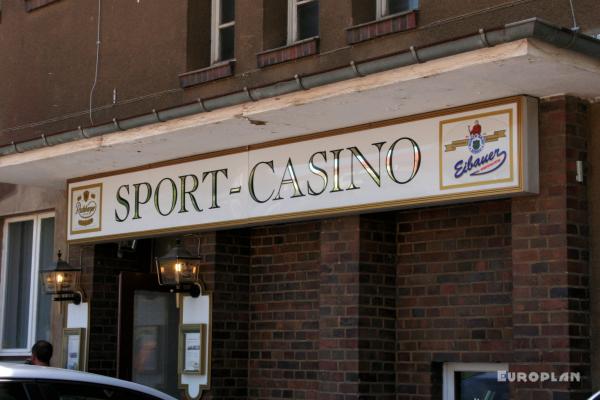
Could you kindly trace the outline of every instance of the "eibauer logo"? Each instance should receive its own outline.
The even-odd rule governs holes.
[[[465,175],[472,176],[477,176],[491,173],[503,166],[507,159],[507,152],[497,147],[489,146],[489,150],[484,151],[487,142],[492,143],[502,138],[506,137],[505,130],[499,130],[487,135],[481,133],[481,126],[476,119],[474,125],[469,127],[469,136],[467,140],[467,148],[471,154],[463,160],[457,161],[454,165],[454,174],[455,178],[460,179]]]
[[[440,122],[440,133],[443,149],[440,153],[441,157],[441,188],[446,189],[454,187],[483,185],[505,180],[511,178],[510,157],[510,127],[512,119],[512,110],[503,111],[479,118],[477,116],[464,118],[458,120],[444,121]]]
[[[71,233],[79,233],[100,231],[101,225],[102,183],[88,185],[83,187],[71,188]]]

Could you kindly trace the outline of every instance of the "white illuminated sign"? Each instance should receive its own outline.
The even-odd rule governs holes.
[[[69,182],[69,241],[147,236],[172,231],[186,231],[248,225],[355,212],[407,207],[536,192],[538,183],[537,136],[537,102],[531,98],[519,97],[445,112],[381,122],[279,143],[252,146],[249,150],[210,158],[200,156],[184,162],[175,161],[150,169],[140,168],[107,176]]]

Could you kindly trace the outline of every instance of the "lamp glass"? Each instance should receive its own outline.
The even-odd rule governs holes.
[[[79,288],[81,273],[81,269],[73,267],[69,264],[61,259],[61,254],[59,251],[57,261],[52,270],[39,271],[45,294],[67,294],[76,292]]]
[[[42,271],[41,274],[44,290],[46,294],[59,294],[72,293],[78,290],[80,278],[80,272],[72,270],[66,271],[58,271]]]
[[[183,284],[194,283],[198,281],[199,267],[199,260],[191,255],[181,244],[179,239],[175,246],[165,255],[155,259],[159,284],[164,285],[176,286]]]

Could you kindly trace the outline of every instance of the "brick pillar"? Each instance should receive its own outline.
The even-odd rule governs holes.
[[[252,399],[313,399],[317,398],[319,364],[318,360],[319,318],[320,225],[318,221],[304,221],[299,223],[282,224],[253,228],[251,236],[252,245],[250,275],[250,327],[249,340],[250,360],[248,370],[248,397]]]
[[[249,260],[249,234],[247,230],[241,230],[211,232],[186,240],[186,246],[200,246],[200,254],[204,257],[202,268],[202,279],[205,284],[206,290],[212,293],[213,299],[212,323],[211,388],[203,395],[202,399],[246,399],[248,378],[248,336],[249,312],[248,308]],[[193,254],[198,250],[194,247]]]
[[[321,226],[321,259],[320,278],[319,365],[319,400],[358,399],[359,395],[359,333],[358,329],[359,315],[359,258],[360,216],[350,216],[341,218],[323,220]]]
[[[442,399],[443,364],[448,362],[481,363],[507,362],[512,360],[512,309],[511,214],[511,200],[507,199],[398,211],[397,216],[398,242],[397,271],[397,360],[398,400]]]
[[[510,367],[512,371],[561,372],[581,372],[582,376],[589,375],[589,293],[588,234],[585,184],[576,182],[576,160],[586,161],[587,110],[584,103],[574,98],[560,97],[541,101],[540,109],[540,195],[514,198],[512,202],[513,310],[514,362]],[[590,382],[586,380],[580,384],[558,383],[516,383],[512,386],[514,399],[551,400],[585,398],[585,389],[589,388]]]
[[[395,225],[389,215],[375,216],[352,216],[321,221],[320,313],[319,332],[319,399],[394,399],[395,390]]]
[[[396,234],[395,213],[361,215],[360,232],[359,342],[359,373],[361,399],[391,400],[396,398],[396,378],[395,374],[396,354]]]
[[[599,169],[600,153],[600,103],[595,103],[590,105],[589,142],[588,141],[589,159],[588,169],[589,175],[589,183],[590,189],[588,193],[590,220],[590,249],[591,255],[590,266],[597,265],[600,260],[600,219],[600,167]],[[600,376],[600,335],[596,334],[600,331],[600,271],[596,268],[590,267],[590,283],[591,343],[591,376]],[[592,382],[592,389],[595,391],[600,390],[600,381],[597,380]]]

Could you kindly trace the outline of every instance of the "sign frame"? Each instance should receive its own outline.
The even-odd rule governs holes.
[[[198,155],[68,180],[69,200],[68,224],[69,228],[68,242],[72,244],[119,240],[198,231],[230,228],[291,221],[328,216],[336,216],[359,212],[385,211],[397,208],[404,208],[454,203],[470,199],[487,199],[537,193],[539,189],[538,132],[537,120],[538,102],[536,98],[525,96],[516,96],[442,110],[369,123],[322,132]],[[510,154],[510,172],[513,179],[513,162],[519,163],[517,173],[517,183],[511,187],[492,188],[456,193],[442,193],[447,188],[454,189],[459,186],[444,187],[442,181],[443,123],[451,121],[495,114],[502,111],[476,113],[468,116],[440,121],[439,128],[439,142],[440,194],[427,196],[346,206],[311,209],[304,211],[203,223],[175,226],[80,238],[74,237],[71,229],[73,190],[86,188],[83,182],[197,161],[220,157],[278,146],[303,142],[345,134],[402,124],[505,105],[513,107],[516,103],[516,115],[510,112],[511,128],[508,134],[511,148],[516,140],[516,151],[514,155]],[[465,188],[488,183],[478,182],[473,184],[465,184]],[[513,118],[517,128],[516,132],[511,131]],[[104,210],[99,209],[100,216]]]

